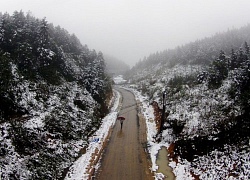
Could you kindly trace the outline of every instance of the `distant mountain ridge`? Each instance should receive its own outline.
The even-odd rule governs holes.
[[[236,52],[239,47],[243,46],[245,41],[248,42],[250,41],[250,24],[238,29],[235,28],[223,33],[218,33],[213,36],[191,42],[185,45],[179,46],[173,49],[167,49],[161,52],[157,52],[152,54],[140,61],[127,73],[128,77],[132,77],[137,74],[150,69],[151,74],[157,73],[155,71],[160,71],[169,67],[172,67],[178,64],[187,65],[189,64],[194,65],[209,65],[219,54],[222,49],[226,54],[230,54],[233,48]]]

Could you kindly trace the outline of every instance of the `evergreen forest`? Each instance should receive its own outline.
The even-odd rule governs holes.
[[[85,148],[88,143],[88,137],[96,131],[100,125],[102,119],[108,112],[109,101],[112,95],[111,81],[105,70],[105,61],[102,53],[88,49],[87,45],[82,45],[78,38],[74,34],[70,34],[63,28],[47,22],[46,18],[40,19],[35,18],[29,13],[26,14],[21,11],[15,11],[12,15],[5,13],[0,13],[0,135],[0,153],[1,179],[59,179],[64,177],[67,169],[79,156],[79,152]]]
[[[250,51],[249,47],[250,37],[250,26],[249,24],[241,28],[228,30],[227,32],[219,33],[211,37],[195,41],[182,46],[154,53],[140,61],[128,72],[125,77],[132,82],[131,88],[135,89],[144,95],[148,100],[149,104],[154,107],[157,124],[159,131],[155,137],[155,141],[168,147],[171,160],[177,164],[172,166],[175,172],[181,171],[181,165],[185,166],[188,172],[192,174],[193,178],[202,179],[226,179],[231,178],[242,179],[249,178],[249,142],[250,122],[249,118],[250,102]],[[165,117],[161,120],[159,117]]]

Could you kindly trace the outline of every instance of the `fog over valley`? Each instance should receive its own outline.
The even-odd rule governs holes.
[[[181,0],[176,1],[172,0],[167,1],[163,0],[150,1],[138,0],[109,0],[105,1],[91,0],[74,0],[70,1],[64,0],[56,0],[52,1],[46,0],[41,1],[37,0],[1,0],[0,12],[7,12],[11,14],[16,10],[21,10],[26,13],[30,11],[35,16],[39,18],[46,17],[47,21],[54,24],[55,26],[59,25],[67,30],[70,34],[75,33],[80,40],[82,44],[87,44],[90,49],[94,49],[113,56],[127,63],[131,67],[141,59],[153,53],[167,49],[171,49],[202,38],[211,36],[218,32],[223,32],[233,28],[239,28],[249,23],[250,11],[245,7],[250,7],[250,1],[246,0],[241,0],[237,1],[233,0],[213,0],[205,1],[195,0],[191,1]]]
[[[218,179],[241,180],[250,179],[250,40],[250,0],[244,0],[135,0],[1,0],[0,5],[0,180],[21,179],[87,180],[91,179],[102,180],[132,179],[139,180],[210,180]]]

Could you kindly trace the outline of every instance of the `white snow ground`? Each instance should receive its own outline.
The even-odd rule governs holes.
[[[115,84],[122,84],[127,82],[127,80],[124,80],[122,75],[119,75],[113,78]]]
[[[177,119],[186,122],[182,135],[191,138],[197,135],[198,131],[202,128],[202,135],[217,133],[211,128],[226,116],[219,107],[230,107],[234,102],[228,98],[227,93],[233,81],[229,78],[223,81],[223,85],[218,89],[214,90],[209,90],[206,84],[194,86],[187,86],[183,87],[182,95],[177,93],[171,97],[168,101],[167,111],[171,112],[167,119],[172,120]],[[188,179],[194,179],[191,174],[191,171],[201,179],[250,179],[250,153],[249,148],[245,147],[246,150],[242,150],[231,145],[225,145],[222,151],[215,150],[204,156],[199,156],[192,162],[179,158],[178,163],[172,162],[169,164],[172,168],[177,180]],[[140,81],[141,84],[134,85],[130,85],[131,89],[139,100],[141,101],[141,110],[147,121],[149,151],[151,155],[152,165],[152,170],[154,171],[158,168],[155,162],[156,156],[161,146],[165,146],[168,148],[173,139],[172,132],[168,129],[163,131],[163,137],[164,137],[160,143],[154,142],[153,138],[156,133],[154,121],[152,121],[153,117],[153,111],[147,100],[151,99],[146,95],[140,95],[143,93],[133,89],[142,89],[143,85],[146,86],[147,91],[152,94],[151,100],[155,100],[161,105],[158,94],[164,91],[163,87],[169,80],[176,75],[184,74],[185,75],[194,73],[196,68],[198,72],[199,67],[186,67],[176,66],[162,74],[162,76],[152,77],[152,80],[157,82],[151,85],[147,80]],[[241,111],[240,111],[238,106],[234,106],[232,114],[239,115]],[[162,176],[156,174],[155,179],[162,179]]]

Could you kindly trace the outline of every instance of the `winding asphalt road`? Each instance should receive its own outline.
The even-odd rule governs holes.
[[[95,179],[104,180],[153,180],[153,176],[149,169],[149,160],[145,152],[144,148],[146,144],[146,125],[144,120],[138,117],[138,113],[136,108],[136,102],[133,94],[126,90],[120,88],[116,90],[118,90],[121,94],[123,98],[122,104],[122,108],[119,115],[125,117],[126,119],[123,124],[123,128],[121,129],[120,121],[117,121],[115,125],[107,146],[104,151],[101,161],[101,165],[97,172],[96,171]]]

